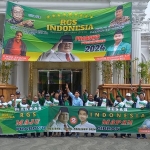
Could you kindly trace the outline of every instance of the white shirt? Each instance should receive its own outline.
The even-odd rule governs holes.
[[[75,126],[74,129],[76,132],[85,132],[86,134],[86,131],[94,133],[92,132],[96,132],[96,126],[95,125],[90,123],[88,121],[83,124],[81,124],[81,123]],[[80,130],[79,131],[79,129],[80,129]],[[83,130],[82,131],[82,129],[83,129]]]
[[[101,107],[106,107],[106,99],[102,99],[102,102]]]
[[[116,100],[115,99],[114,106],[120,108],[124,107],[125,103],[124,105],[124,102],[120,102],[120,103]]]
[[[17,104],[23,100],[21,99],[16,99],[15,106],[16,108],[17,106]],[[14,99],[8,102],[8,103],[11,107],[12,105],[12,104],[14,101]]]
[[[56,100],[54,97],[53,99],[53,104],[54,106],[58,106],[59,104],[59,100]]]
[[[20,102],[20,107],[22,108],[26,108],[30,105],[26,104],[22,104],[22,102]]]
[[[49,123],[51,124],[47,126],[46,129],[48,131],[53,130],[55,132],[62,131],[63,132],[67,131],[65,130],[65,126],[64,123],[63,123],[58,120],[57,121],[55,120],[51,120],[53,121]],[[71,126],[67,123],[66,124],[66,129],[67,127],[69,131],[73,130],[73,127]]]
[[[143,122],[142,127],[145,128],[149,128],[150,130],[150,119],[147,119]]]
[[[16,99],[15,107],[17,107],[17,104],[20,102],[22,102],[22,99]]]
[[[32,107],[41,107],[38,100],[37,102],[32,101],[31,106]]]
[[[87,103],[86,101],[85,106],[95,106],[96,104],[96,102],[95,101],[91,101],[87,100]]]
[[[125,107],[130,108],[132,108],[132,106],[134,102],[135,101],[131,100],[124,99],[123,103],[125,104]]]
[[[146,107],[147,103],[147,101],[146,100],[142,100],[142,101],[139,99],[137,99],[136,108],[139,108]]]
[[[45,101],[44,106],[51,106],[49,105],[53,103],[49,100],[50,101],[46,100]]]
[[[50,51],[46,52],[45,52],[42,54],[41,55],[38,59],[38,61],[44,61],[59,62],[67,62],[66,55],[66,53],[57,51],[55,53],[55,51],[51,49]],[[78,57],[70,53],[69,56],[69,57],[71,61],[80,61]]]

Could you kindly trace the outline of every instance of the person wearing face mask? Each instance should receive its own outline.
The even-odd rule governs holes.
[[[114,39],[115,43],[107,48],[106,55],[107,56],[113,56],[126,54],[130,54],[131,52],[131,44],[127,43],[122,41],[124,37],[123,33],[121,29],[119,29],[115,31],[114,35]]]
[[[60,39],[60,41],[53,46],[51,50],[48,51],[43,53],[38,59],[38,61],[44,61],[59,62],[69,62],[80,61],[78,57],[72,54],[71,52],[73,48],[73,40],[71,35],[63,35]]]
[[[123,5],[120,5],[116,8],[115,15],[116,18],[110,22],[110,27],[113,27],[127,24],[131,23],[130,18],[129,16],[123,16]]]

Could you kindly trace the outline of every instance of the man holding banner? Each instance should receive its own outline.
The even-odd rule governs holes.
[[[63,61],[61,62],[69,62],[76,61],[80,61],[78,57],[72,54],[71,53],[71,52],[73,48],[73,43],[72,36],[70,35],[63,35],[62,37],[61,35],[60,41],[53,46],[51,50],[48,51],[43,53],[38,59],[38,61],[46,61],[59,62]]]

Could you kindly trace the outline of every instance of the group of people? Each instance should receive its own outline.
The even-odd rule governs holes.
[[[66,93],[62,93],[61,89],[57,91],[50,94],[45,94],[44,90],[42,93],[38,93],[38,96],[34,96],[32,101],[31,95],[29,94],[28,98],[20,98],[20,92],[18,91],[17,90],[16,95],[12,94],[10,96],[10,101],[6,102],[4,102],[4,97],[2,94],[0,97],[0,108],[4,107],[4,108],[8,107],[27,108],[31,107],[52,106],[64,106],[66,107],[61,107],[60,110],[55,118],[47,125],[46,129],[48,129],[51,127],[60,127],[61,125],[66,128],[66,136],[71,136],[76,135],[76,137],[79,137],[79,133],[74,133],[76,132],[69,133],[69,132],[72,127],[67,123],[69,119],[69,114],[67,106],[92,106],[107,107],[111,107],[124,108],[122,107],[131,108],[139,108],[143,109],[147,107],[148,108],[150,108],[150,100],[146,100],[144,99],[145,95],[145,91],[141,88],[141,84],[142,80],[140,80],[139,87],[134,89],[131,89],[132,93],[126,93],[125,97],[120,94],[119,87],[117,89],[117,95],[115,99],[112,93],[113,87],[110,91],[110,99],[108,99],[108,93],[105,91],[102,92],[102,95],[99,95],[99,90],[96,90],[96,91],[95,95],[91,94],[88,94],[87,90],[84,91],[82,96],[81,97],[79,91],[75,91],[75,94],[71,93],[69,89],[68,84],[66,84]],[[78,113],[81,123],[76,126],[80,127],[84,126],[84,127],[88,126],[92,127],[95,131],[94,130],[91,134],[92,138],[94,136],[94,132],[96,132],[96,128],[93,124],[88,123],[87,119],[88,117],[88,111],[84,108],[86,107],[81,108]],[[49,132],[49,135],[46,133],[50,130],[45,130],[44,135],[45,136],[59,136],[59,132],[55,133]],[[137,139],[142,138],[146,138],[146,134],[137,134]],[[34,136],[40,137],[40,133],[31,133],[31,137],[36,137]],[[107,133],[103,133],[98,136],[102,137],[107,137],[108,135]],[[114,133],[114,138],[118,137],[118,133]],[[124,138],[126,137],[126,134],[121,134],[121,137]],[[62,131],[60,136],[65,136],[65,135]],[[84,133],[84,136],[88,137],[88,133]],[[26,137],[28,135],[26,134],[21,135]],[[127,134],[128,137],[131,137],[131,134]],[[69,96],[71,99],[71,101],[69,101]],[[62,120],[61,118],[66,118]]]

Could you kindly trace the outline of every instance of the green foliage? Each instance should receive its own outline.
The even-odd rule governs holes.
[[[4,83],[8,84],[8,80],[9,81],[12,70],[16,64],[14,63],[16,62],[3,61],[2,63],[1,61],[0,68],[0,83]]]
[[[112,81],[112,74],[113,76],[112,67],[112,63],[107,61],[103,61],[102,64],[102,71],[103,79],[104,83],[111,83]]]
[[[138,73],[140,74],[142,79],[147,83],[149,82],[150,74],[150,61],[146,61],[148,62],[142,62],[138,64],[139,69]]]

